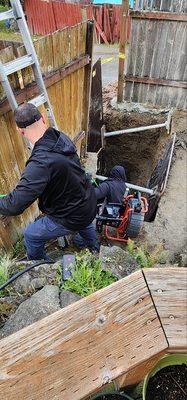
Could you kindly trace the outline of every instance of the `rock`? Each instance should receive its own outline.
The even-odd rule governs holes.
[[[81,299],[81,296],[80,296],[69,291],[62,290],[62,292],[60,294],[60,302],[61,308],[63,308]]]
[[[187,267],[187,251],[185,251],[185,252],[180,254],[179,259],[180,257],[179,266],[182,267]]]
[[[59,261],[52,264],[44,264],[37,267],[33,269],[32,273],[31,271],[31,276],[32,274],[34,278],[36,278],[36,274],[37,272],[37,277],[43,279],[45,278],[45,285],[48,281],[48,283],[50,283],[54,280],[58,269],[60,264],[60,262]],[[40,287],[44,286],[44,285],[40,286]]]
[[[43,287],[47,284],[47,278],[44,276],[42,277],[35,278],[31,280],[31,285],[32,289],[41,289]]]
[[[39,272],[39,273],[43,272],[45,273],[50,272],[51,268],[51,265],[49,264],[42,264],[38,266],[34,268],[33,267],[33,271]]]
[[[28,292],[32,289],[31,282],[31,278],[28,272],[26,272],[15,281],[14,288],[17,292],[22,293]]]
[[[129,252],[124,250],[117,246],[108,247],[104,246],[101,246],[100,251],[99,258],[101,259],[102,263],[102,269],[104,270],[109,269],[113,274],[115,276],[119,279],[120,279],[130,274],[136,270],[139,267],[137,263],[134,259],[129,253]]]
[[[35,322],[61,309],[60,308],[59,290],[58,286],[46,285],[44,288],[33,295],[19,306],[15,313],[7,320],[4,326],[0,332],[0,338],[7,336]]]

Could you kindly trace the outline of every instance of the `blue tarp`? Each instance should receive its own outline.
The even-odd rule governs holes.
[[[122,4],[122,0],[93,0],[93,4],[120,4],[118,5]],[[133,7],[134,0],[129,0],[129,5],[132,9]]]

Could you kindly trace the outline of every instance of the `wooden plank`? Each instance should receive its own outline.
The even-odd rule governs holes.
[[[89,115],[90,101],[91,87],[92,73],[92,69],[93,49],[93,41],[94,25],[92,21],[88,21],[86,35],[86,54],[88,54],[90,58],[90,64],[85,67],[84,70],[84,78],[83,97],[82,118],[82,128],[86,133],[87,135],[88,129]]]
[[[84,67],[90,63],[89,56],[87,55],[88,56],[83,56],[78,59],[73,61],[64,67],[62,67],[48,76],[47,77],[43,77],[46,87],[48,88],[56,83],[60,81],[67,76]],[[31,86],[27,86],[19,92],[15,92],[15,96],[18,103],[19,104],[20,104],[26,100],[28,100],[35,96],[39,94],[39,90],[35,82],[33,82]],[[7,100],[4,100],[0,105],[0,115],[4,115],[6,113],[10,110],[10,106]]]
[[[109,44],[108,42],[105,34],[102,30],[100,26],[96,20],[94,18],[94,23],[97,30],[99,34],[102,38],[105,44],[109,45]]]
[[[144,11],[130,10],[130,12],[129,13],[132,18],[147,19],[163,20],[178,21],[187,22],[187,14],[181,14],[165,12],[153,11],[152,12],[148,11]]]
[[[124,73],[125,59],[125,55],[127,36],[127,21],[129,5],[129,1],[127,0],[123,0],[121,9],[120,14],[120,29],[119,50],[119,54],[118,75],[118,83],[117,98],[117,102],[121,103],[123,101],[124,89]]]
[[[187,89],[187,83],[183,81],[172,80],[166,79],[152,78],[136,76],[130,76],[126,75],[125,77],[125,81],[131,82],[135,82],[147,84],[156,85],[168,86],[172,87],[183,88]]]
[[[164,335],[143,276],[142,271],[139,271],[47,317],[6,338],[1,340],[0,359],[0,388],[2,399],[7,400],[11,398],[31,399],[32,393],[32,400],[54,398],[66,400],[80,400],[105,384],[159,353],[167,349],[167,342]]]
[[[153,299],[156,309],[160,319],[168,341],[170,349],[174,351],[176,350],[187,351],[187,305],[186,301],[187,297],[187,269],[183,268],[173,268],[167,269],[163,268],[163,269],[144,270],[143,272]]]
[[[136,366],[125,374],[115,380],[115,381],[119,387],[123,388],[128,386],[137,384],[143,380],[145,378],[146,374],[150,372],[161,358],[166,354],[166,351],[162,351],[162,352],[157,354],[149,359],[140,364]]]

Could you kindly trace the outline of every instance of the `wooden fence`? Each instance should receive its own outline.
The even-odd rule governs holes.
[[[87,399],[90,394],[100,389],[106,384],[115,380],[117,386],[126,386],[140,382],[166,352],[186,352],[186,293],[187,273],[186,268],[155,268],[137,272],[59,311],[5,338],[0,341],[0,391],[2,399],[41,400],[52,399],[75,400]]]
[[[169,10],[173,10],[174,2],[169,2],[170,7],[166,8],[166,2],[150,2],[141,2],[142,8],[144,5],[144,12],[140,9],[131,11],[132,23],[131,41],[128,55],[125,79],[125,92],[124,97],[126,101],[130,101],[167,107],[176,107],[180,109],[187,109],[187,102],[186,61],[186,46],[187,24],[187,14],[184,13],[185,9],[185,4],[180,1],[180,8],[176,7],[177,13]],[[152,3],[153,8],[146,9],[145,3]],[[166,9],[168,11],[158,11],[158,3],[163,5],[160,10]]]
[[[91,61],[92,57],[93,27],[93,23],[84,22],[73,27],[65,29],[44,37],[34,42],[36,50],[40,63],[45,82],[59,129],[65,132],[73,139],[83,130],[87,132],[90,91]],[[14,188],[20,177],[20,175],[24,168],[25,162],[28,157],[28,152],[22,138],[17,132],[10,107],[0,84],[0,193],[8,193]],[[0,220],[0,248],[8,249],[18,238],[21,232],[28,222],[33,220],[38,213],[38,208],[34,204],[19,217]],[[17,73],[15,73],[10,76],[11,85],[14,89],[18,104],[30,99],[38,94],[38,88],[33,80],[33,76],[31,66]],[[0,58],[3,63],[7,62],[15,58],[14,52],[11,46],[0,51]],[[23,46],[22,46],[17,48],[17,54],[20,56],[26,52]],[[81,145],[77,142],[79,149]]]
[[[43,0],[24,0],[24,6],[29,28],[32,34],[40,34],[44,35],[65,27],[74,25],[84,20],[90,19],[91,21],[94,17],[95,23],[95,34],[94,39],[96,43],[104,42],[105,44],[118,42],[120,34],[120,18],[121,6],[113,4],[95,5],[71,4],[55,0],[41,1]],[[130,17],[128,18],[127,35],[128,41],[130,37],[131,21]]]

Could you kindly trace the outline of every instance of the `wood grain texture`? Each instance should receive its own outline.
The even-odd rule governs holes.
[[[170,350],[176,351],[181,349],[187,351],[187,268],[172,268],[168,269],[162,268],[164,269],[154,269],[150,270],[144,269],[144,274],[151,294],[165,333],[169,344]]]
[[[144,12],[138,12],[139,18],[132,18],[132,30],[130,47],[128,52],[126,74],[128,78],[125,82],[125,87],[124,100],[129,101],[136,102],[164,107],[176,107],[186,109],[186,103],[185,97],[186,89],[186,43],[187,25],[186,20],[175,20],[175,15],[173,20],[155,19],[144,19]],[[181,18],[187,18],[185,14],[180,14]],[[159,15],[163,16],[166,13],[160,12]],[[147,11],[145,15],[151,14]],[[157,15],[154,11],[152,14]]]
[[[132,18],[151,19],[159,20],[163,20],[178,21],[187,22],[187,15],[185,14],[181,14],[165,12],[152,11],[154,12],[148,11],[137,11],[131,10],[129,13]]]
[[[133,368],[125,374],[116,379],[115,382],[117,383],[118,387],[124,388],[124,387],[132,385],[137,384],[143,380],[145,378],[146,374],[150,372],[158,362],[166,353],[166,351],[162,351],[149,359],[138,365]]]
[[[1,397],[5,400],[9,400],[13,398],[25,400],[50,400],[54,399],[73,400],[80,400],[105,384],[167,349],[168,345],[142,273],[139,271],[83,299],[0,341],[0,389]]]

